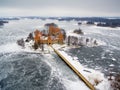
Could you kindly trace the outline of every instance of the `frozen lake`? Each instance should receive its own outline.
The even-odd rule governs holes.
[[[80,48],[67,50],[67,51],[71,56],[75,57],[77,56],[80,62],[80,63],[89,68],[91,68],[100,71],[106,75],[106,76],[110,74],[111,72],[114,76],[115,75],[120,72],[120,34],[120,28],[107,28],[92,26],[88,26],[84,25],[80,26],[77,25],[77,21],[69,21],[71,22],[66,21],[48,20],[50,19],[45,20],[35,19],[23,19],[19,20],[12,20],[8,22],[10,23],[3,25],[5,26],[0,27],[0,90],[52,90],[80,90],[81,88],[82,87],[82,90],[89,90],[89,89],[85,87],[85,88],[81,86],[81,82],[79,79],[71,70],[71,69],[67,67],[63,61],[54,53],[43,55],[32,53],[23,52],[20,47],[16,45],[16,41],[21,38],[26,38],[29,33],[34,31],[36,29],[43,29],[44,24],[53,22],[57,24],[60,27],[64,29],[68,32],[75,29],[81,28],[85,34],[85,36],[97,39],[103,41],[104,43],[103,45],[96,47],[82,47]]]

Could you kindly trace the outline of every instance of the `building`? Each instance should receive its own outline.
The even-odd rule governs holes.
[[[46,29],[41,31],[37,30],[36,29],[34,33],[35,37],[34,38],[35,44],[39,45],[42,44],[55,44],[53,43],[63,44],[64,38],[65,40],[63,30],[60,29],[56,24],[52,23],[49,24],[46,24],[45,27]]]

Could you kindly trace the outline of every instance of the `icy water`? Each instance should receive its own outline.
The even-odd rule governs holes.
[[[87,27],[83,25],[84,26],[80,26],[80,27],[83,31],[84,33],[85,31],[85,36],[94,38],[103,42],[100,43],[104,43],[102,45],[95,47],[86,47],[86,46],[84,47],[73,49],[68,50],[68,52],[70,55],[78,57],[80,62],[81,63],[85,66],[89,68],[90,68],[101,71],[102,72],[106,75],[104,76],[109,76],[111,74],[114,76],[120,73],[120,28],[107,28],[103,27],[89,26]]]
[[[16,43],[17,40],[22,38],[26,38],[29,33],[34,31],[36,28],[39,29],[43,28],[42,26],[48,22],[52,22],[51,20],[41,21],[43,20],[37,19],[33,20],[29,19],[24,19],[20,20],[12,20],[8,22],[10,23],[3,25],[5,26],[0,27],[0,90],[78,90],[82,88],[84,90],[89,90],[85,85],[84,83],[80,81],[80,80],[70,68],[53,52],[50,53],[52,54],[48,54],[42,55],[44,54],[38,54],[30,52],[24,52]],[[64,26],[64,23],[68,23],[67,22],[63,22],[63,24]],[[60,22],[55,21],[54,22],[58,23]]]
[[[34,31],[36,29],[43,29],[44,24],[54,22],[67,31],[70,31],[79,28],[76,21],[69,21],[71,22],[63,21],[60,22],[56,20],[50,20],[30,19],[22,19],[20,20],[12,20],[8,22],[10,23],[3,25],[5,26],[0,27],[0,90],[78,90],[82,89],[83,90],[88,90],[84,87],[84,85],[76,75],[72,72],[70,68],[68,68],[62,60],[54,53],[42,55],[43,54],[37,54],[29,52],[24,52],[16,43],[17,40],[22,38],[26,38],[29,33]],[[98,70],[102,72],[106,75],[110,75],[109,74],[111,71],[114,75],[120,72],[120,59],[119,61],[120,55],[120,38],[119,33],[120,35],[120,29],[118,28],[114,29],[108,28],[100,28],[93,26],[86,26],[84,25],[79,27],[85,32],[85,36],[95,38],[104,42],[105,43],[101,46],[95,47],[83,47],[72,50],[68,50],[69,54],[75,57],[77,56],[78,57],[80,62],[87,67],[89,67]]]

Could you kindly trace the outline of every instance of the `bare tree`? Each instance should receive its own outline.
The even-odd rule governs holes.
[[[68,46],[70,46],[70,41],[71,37],[69,35],[68,37]]]

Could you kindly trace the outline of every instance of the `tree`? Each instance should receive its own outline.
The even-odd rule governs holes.
[[[70,41],[71,37],[69,35],[68,37],[68,46],[70,46]]]

